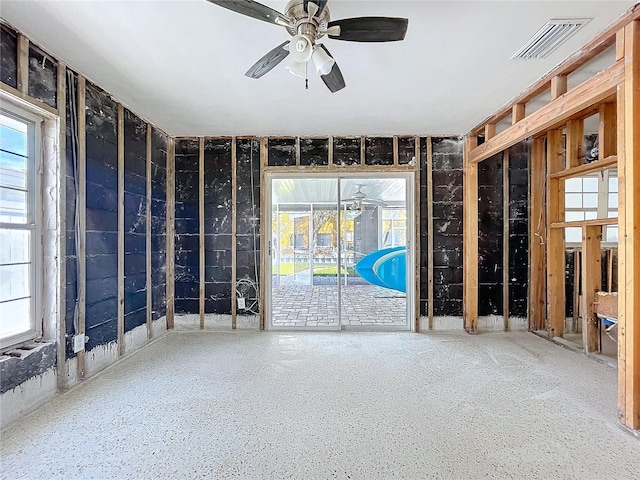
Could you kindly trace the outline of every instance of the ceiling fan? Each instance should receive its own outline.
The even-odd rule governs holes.
[[[305,79],[308,89],[307,67],[310,59],[313,63],[316,71],[333,94],[345,87],[344,79],[338,66],[325,45],[316,42],[326,34],[331,39],[360,42],[382,42],[399,41],[404,39],[409,19],[385,17],[360,17],[331,21],[329,10],[326,6],[327,0],[290,0],[283,14],[269,7],[252,0],[207,0],[210,2],[241,14],[284,27],[293,38],[282,43],[267,53],[244,74],[251,78],[260,78],[271,70],[290,54],[293,58],[292,62],[286,67],[290,72]]]
[[[370,204],[378,206],[384,206],[388,205],[382,200],[368,197],[361,189],[365,186],[361,184],[355,184],[355,191],[350,198],[341,199],[342,202],[346,202],[351,204],[346,208],[349,210],[360,211],[364,211],[364,204]]]

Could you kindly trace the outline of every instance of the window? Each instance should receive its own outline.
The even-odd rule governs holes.
[[[29,113],[4,104],[0,111],[0,329],[0,349],[34,338],[39,334],[40,326],[38,320],[38,273],[40,250],[38,239],[40,231],[36,207],[39,203],[39,193],[38,169],[39,163],[41,119]]]
[[[318,233],[317,238],[317,246],[320,247],[326,247],[331,246],[331,234],[327,233]]]

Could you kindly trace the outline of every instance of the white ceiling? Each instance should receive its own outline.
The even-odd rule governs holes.
[[[202,0],[168,1],[23,1],[1,0],[0,15],[50,53],[93,81],[137,113],[172,135],[326,135],[463,134],[568,57],[632,7],[635,1],[505,1],[501,2],[328,0],[332,19],[365,16],[407,17],[409,22],[406,38],[401,42],[370,44],[323,39],[339,65],[348,87],[332,95],[316,75],[311,73],[307,91],[303,80],[285,71],[286,60],[259,80],[245,78],[244,72],[268,51],[289,37],[284,28],[246,17]],[[549,18],[586,17],[594,19],[545,60],[513,61],[508,60]],[[286,1],[262,0],[264,4],[283,12]]]

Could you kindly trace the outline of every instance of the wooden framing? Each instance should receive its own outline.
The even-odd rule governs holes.
[[[236,177],[237,167],[237,137],[233,136],[231,145],[232,193],[232,223],[231,228],[232,244],[231,248],[232,256],[231,289],[231,314],[232,330],[237,328],[237,297],[236,293],[237,271],[237,221],[236,217],[237,213],[237,181]],[[299,138],[296,141],[296,161],[298,165],[300,157]]]
[[[175,305],[175,139],[169,137],[166,163],[167,167],[166,192],[167,192],[166,209],[166,296],[166,323],[167,329],[174,329]]]
[[[576,333],[580,331],[580,327],[578,322],[580,310],[582,308],[580,305],[580,282],[582,277],[581,256],[581,251],[576,249],[573,253],[574,266],[573,279],[573,299],[572,333]]]
[[[204,191],[204,163],[205,141],[204,137],[199,137],[199,172],[198,176],[199,194],[198,208],[199,216],[199,328],[204,330],[205,318],[205,235],[204,202],[205,198]]]
[[[146,253],[146,317],[147,339],[151,340],[152,336],[152,259],[151,251],[152,245],[151,238],[152,230],[151,228],[152,224],[151,220],[152,186],[152,125],[147,122],[146,129],[146,239],[146,243],[145,247]]]
[[[510,205],[509,164],[509,150],[503,151],[503,242],[503,263],[502,261],[503,276],[502,280],[503,284],[502,295],[503,293],[503,319],[505,332],[510,330],[509,305],[510,291],[509,287],[510,283],[510,278],[509,271],[510,263],[509,259],[510,245],[509,241],[510,231],[509,225],[510,219]]]
[[[464,144],[463,183],[464,196],[463,213],[463,292],[463,313],[464,329],[469,333],[477,333],[478,319],[478,237],[479,233],[478,216],[478,169],[477,164],[470,161],[470,155],[474,148],[477,148],[477,137],[468,137]]]
[[[124,323],[125,309],[124,301],[125,293],[124,283],[125,279],[124,267],[125,261],[125,238],[124,225],[125,221],[124,208],[125,151],[124,144],[124,108],[122,104],[118,104],[117,156],[118,196],[118,293],[117,326],[117,334],[118,352],[120,356],[124,355],[125,351]]]
[[[513,105],[512,110],[512,124],[515,124],[525,118],[526,112],[526,105],[522,103],[517,103]]]
[[[263,287],[259,289],[259,326],[260,330],[265,330],[266,312],[266,297],[265,295],[267,282],[271,281],[270,275],[267,271],[268,262],[267,257],[271,255],[271,249],[267,237],[264,231],[260,236],[261,261],[260,276],[260,285]],[[267,225],[266,211],[267,201],[267,188],[265,170],[268,163],[268,137],[262,137],[260,140],[260,153],[261,177],[260,190],[260,225]],[[332,165],[333,141],[332,137],[329,137],[329,164]]]
[[[399,143],[398,136],[393,136],[393,165],[396,166],[399,164]]]
[[[618,146],[619,212],[619,269],[618,322],[619,353],[618,364],[619,386],[619,420],[631,429],[640,429],[640,280],[637,275],[640,270],[640,192],[640,169],[637,164],[640,154],[640,20],[635,20],[624,27],[624,83],[618,91],[617,106]]]
[[[546,215],[545,204],[546,194],[545,190],[546,178],[546,151],[545,138],[536,138],[532,142],[530,168],[530,189],[529,256],[530,263],[529,278],[529,304],[528,308],[529,326],[531,330],[537,331],[545,329],[546,283]]]
[[[366,137],[364,136],[360,136],[360,165],[364,167],[366,164]]]
[[[77,194],[78,230],[76,234],[79,240],[76,254],[78,269],[78,276],[77,280],[78,288],[78,330],[75,335],[85,335],[86,299],[86,115],[85,111],[86,99],[86,78],[79,74],[77,90],[78,160],[77,179],[78,189]],[[77,355],[77,373],[78,379],[84,379],[86,372],[86,352],[83,348]]]
[[[427,192],[427,219],[428,229],[427,260],[428,276],[427,280],[428,284],[428,329],[433,331],[434,325],[434,310],[433,306],[434,296],[433,253],[434,249],[433,230],[434,226],[433,215],[433,152],[432,137],[428,136],[426,140],[427,145],[426,158]],[[421,204],[418,201],[417,205]]]
[[[59,161],[58,166],[58,214],[59,218],[58,237],[58,282],[59,286],[58,295],[57,348],[57,385],[59,392],[67,388],[66,368],[62,368],[66,362],[66,280],[66,257],[67,253],[66,246],[66,232],[67,228],[66,207],[67,202],[66,193],[66,122],[67,70],[65,65],[59,62],[57,73],[57,102],[59,113],[59,134],[58,143]]]
[[[11,95],[26,101],[31,104],[53,115],[58,116],[59,112],[57,108],[54,108],[37,99],[30,96],[26,93],[24,93],[10,86],[0,82],[0,90],[10,94]],[[60,62],[59,65],[63,65]]]
[[[618,159],[616,155],[612,155],[605,158],[586,164],[584,164],[552,173],[548,176],[553,179],[563,179],[586,175],[587,174],[600,171],[604,169],[614,167],[617,165]]]
[[[566,169],[578,167],[583,163],[584,121],[581,119],[572,119],[567,122],[566,131],[566,145],[565,168]]]
[[[617,151],[616,108],[616,104],[612,102],[601,104],[599,111],[599,161],[602,161],[609,157],[615,156]]]
[[[596,298],[596,292],[601,289],[601,251],[600,240],[602,233],[602,226],[590,226],[582,227],[582,260],[581,264],[582,276],[582,327],[583,343],[586,353],[600,352],[599,322],[594,310],[594,302]]]
[[[18,33],[17,38],[17,90],[21,93],[26,96],[28,95],[28,84],[29,62],[29,39],[23,35]]]
[[[567,92],[567,75],[556,75],[550,79],[551,96],[552,101]]]

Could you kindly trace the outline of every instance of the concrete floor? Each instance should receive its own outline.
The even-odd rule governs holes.
[[[616,370],[527,333],[496,333],[471,336],[461,333],[414,334],[410,333],[200,332],[169,334],[97,376],[49,403],[33,414],[2,432],[1,478],[41,478],[160,479],[164,478],[323,479],[439,478],[444,479],[506,478],[527,479],[638,479],[640,441],[620,429],[616,420]]]

